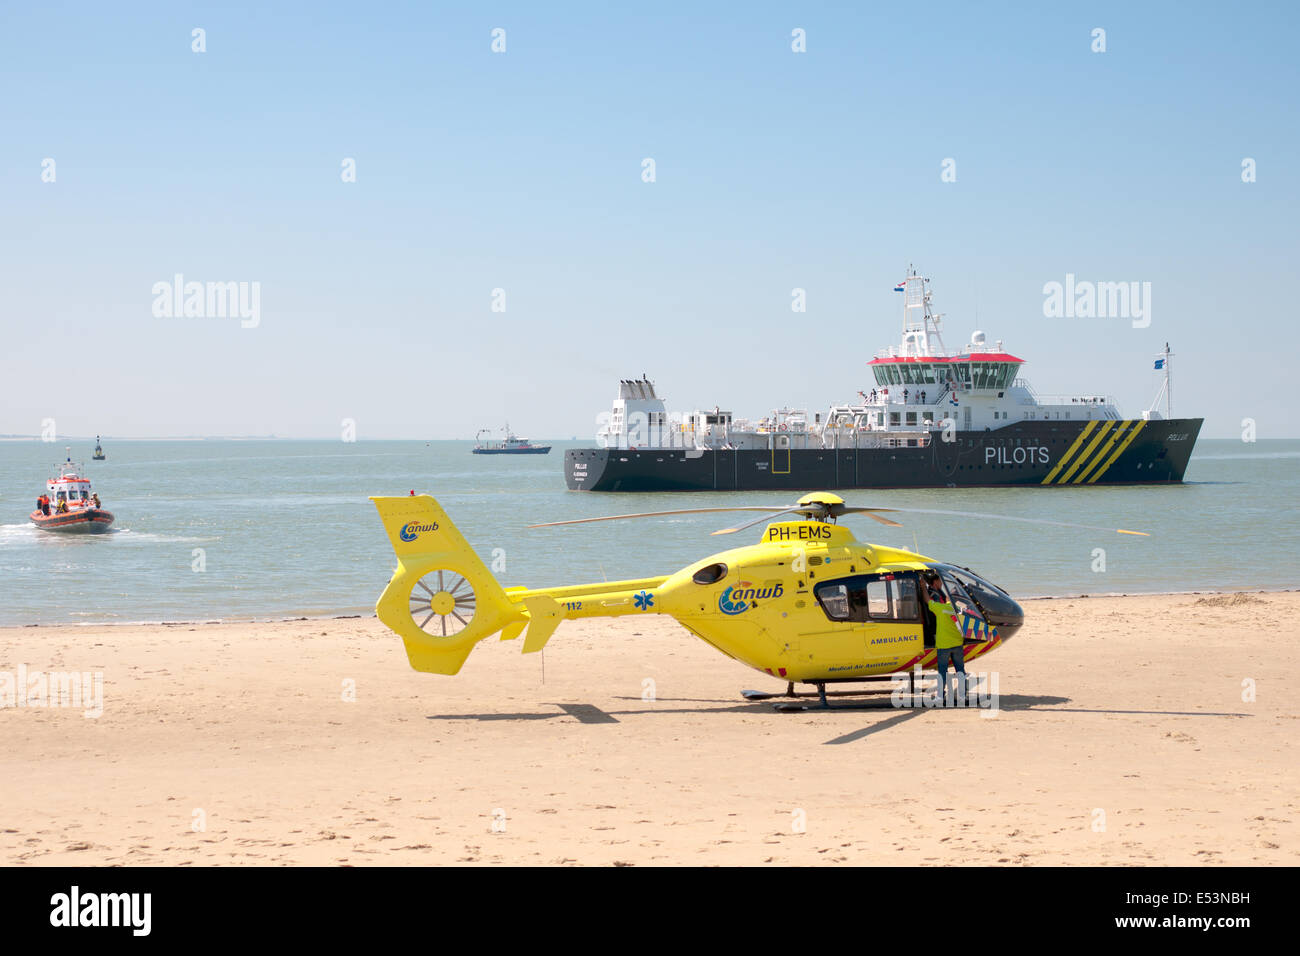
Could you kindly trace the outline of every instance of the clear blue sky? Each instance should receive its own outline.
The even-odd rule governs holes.
[[[978,327],[1022,358],[1038,391],[1111,393],[1134,415],[1155,395],[1151,356],[1168,338],[1177,352],[1175,412],[1206,417],[1206,437],[1236,437],[1242,417],[1256,418],[1260,437],[1295,437],[1300,126],[1296,112],[1300,15],[1293,4],[928,4],[913,18],[902,5],[716,4],[5,4],[0,35],[0,277],[0,433],[34,434],[52,416],[63,434],[336,436],[346,416],[362,438],[466,437],[505,420],[532,437],[590,436],[619,379],[649,372],[675,411],[720,404],[744,416],[786,403],[820,409],[868,383],[865,361],[898,338],[899,298],[890,289],[911,261],[929,276],[954,345]],[[1087,280],[1152,282],[1152,322],[1044,318],[1042,285],[1070,273]],[[261,282],[261,325],[243,330],[236,319],[154,318],[152,286],[178,273],[190,280]],[[808,312],[790,312],[791,288],[807,289]],[[1241,182],[1242,158],[1256,159],[1258,182]],[[357,183],[340,181],[343,158],[356,158]],[[807,53],[790,52],[793,28],[807,31]],[[206,29],[206,53],[191,53],[192,28]],[[494,27],[506,29],[506,53],[490,52]],[[492,289],[506,289],[506,313],[490,311]],[[641,182],[642,158],[656,160],[657,182]],[[1093,28],[1106,29],[1106,53],[1091,52]],[[957,182],[940,182],[941,162],[956,160]],[[44,158],[56,160],[56,183],[40,181]]]

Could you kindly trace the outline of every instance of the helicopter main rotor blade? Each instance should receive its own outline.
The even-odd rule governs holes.
[[[882,508],[814,503],[786,506],[735,506],[685,509],[584,518],[530,525],[529,529],[608,521],[688,514],[735,512],[760,512],[760,516],[750,521],[710,533],[714,535],[732,534],[777,516],[794,513],[811,515],[820,511],[824,516],[837,517],[848,514],[860,514],[886,526],[902,527],[901,523],[881,516],[880,512],[923,514],[999,520],[1103,531],[1139,536],[1151,536],[1147,532],[998,514],[938,509],[906,508]]]
[[[548,527],[605,521],[688,514],[744,511],[759,511],[769,513],[783,513],[793,509],[781,506],[735,506],[707,508],[686,509],[585,518],[529,525],[528,528]]]
[[[798,506],[795,508],[789,508],[779,511],[774,511],[738,525],[714,531],[709,534],[714,536],[734,533],[748,528],[756,524],[766,521],[784,514],[792,513],[800,510],[802,506]]]
[[[896,509],[861,507],[848,507],[837,505],[832,505],[827,510],[830,516],[835,517],[849,513],[860,513],[882,524],[893,527],[902,527],[901,523],[880,516],[873,512],[892,511]],[[714,531],[710,535],[718,535],[729,534],[744,530],[763,521],[787,513],[808,513],[817,509],[808,505],[797,505],[784,511],[760,517],[735,526]]]
[[[837,514],[862,514],[871,519],[886,526],[897,527],[903,527],[901,523],[881,516],[875,512],[894,512],[902,509],[885,508],[851,507],[846,506],[839,510]]]
[[[985,513],[935,509],[905,508],[888,509],[900,513],[909,513],[978,518],[1000,520],[1104,531],[1140,536],[1151,536],[1148,532],[1120,529],[1041,519]],[[855,508],[850,508],[845,511],[859,511]]]

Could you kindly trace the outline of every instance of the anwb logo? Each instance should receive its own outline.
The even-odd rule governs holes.
[[[740,586],[726,588],[719,598],[719,609],[724,613],[732,615],[739,614],[751,607],[753,603],[760,599],[776,598],[781,596],[783,592],[783,585],[779,584],[765,588],[754,588],[747,582],[741,582]]]
[[[415,541],[421,532],[430,532],[438,530],[439,525],[435,522],[429,524],[423,525],[416,522],[409,522],[400,529],[399,536],[402,541],[408,542]]]

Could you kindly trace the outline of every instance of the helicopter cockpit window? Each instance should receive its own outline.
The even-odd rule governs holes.
[[[867,582],[865,591],[867,603],[867,616],[877,618],[890,616],[890,608],[888,588],[888,582],[881,580],[872,580]]]
[[[817,598],[829,618],[836,621],[849,621],[849,608],[848,587],[842,584],[825,584],[816,589]]]
[[[716,563],[707,566],[699,570],[694,574],[692,579],[696,584],[703,585],[709,585],[715,583],[725,577],[728,571],[727,565],[720,563]]]
[[[827,617],[834,621],[862,622],[899,620],[916,621],[919,617],[916,576],[909,572],[877,575],[862,575],[819,584],[813,591]]]

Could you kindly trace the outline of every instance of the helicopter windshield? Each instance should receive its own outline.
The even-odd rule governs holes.
[[[1024,623],[1024,612],[1017,602],[1005,591],[968,569],[942,564],[931,565],[939,574],[956,601],[958,587],[968,601],[972,602],[981,618],[998,627],[1007,636]]]
[[[958,614],[969,614],[983,621],[984,617],[981,607],[972,598],[949,568],[940,568],[939,572],[951,603]]]

